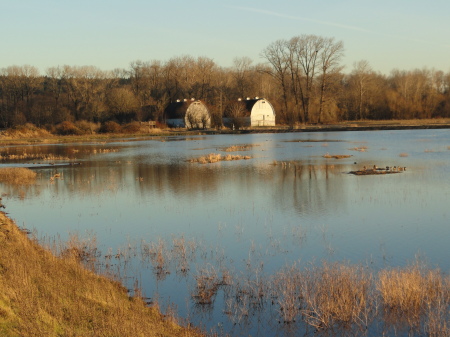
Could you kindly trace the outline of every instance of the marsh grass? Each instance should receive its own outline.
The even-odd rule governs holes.
[[[397,326],[406,325],[412,329],[418,330],[424,324],[426,329],[436,335],[445,331],[450,334],[449,328],[447,324],[449,317],[450,296],[449,295],[450,288],[449,277],[445,278],[439,270],[431,270],[417,263],[405,268],[400,268],[380,271],[379,280],[377,286],[381,296],[385,321],[389,324]]]
[[[328,153],[327,153],[322,157],[327,158],[341,159],[348,158],[352,157],[352,155],[331,155]]]
[[[79,233],[71,233],[68,240],[61,249],[60,256],[66,259],[72,259],[79,263],[83,264],[87,268],[93,272],[98,271],[96,264],[97,260],[100,256],[100,253],[97,248],[97,240],[95,235],[91,233],[84,238],[80,238]]]
[[[186,275],[190,268],[190,264],[195,258],[195,252],[197,247],[197,243],[193,240],[187,241],[184,236],[178,237],[173,237],[172,240],[173,244],[172,253],[173,258],[176,262],[176,271],[182,274],[182,275]]]
[[[35,183],[37,175],[37,173],[27,168],[20,168],[14,167],[16,168],[0,168],[0,182],[9,184],[14,185],[30,185]]]
[[[223,295],[223,312],[234,325],[244,326],[254,324],[255,317],[266,320],[264,324],[273,325],[300,333],[299,329],[313,330],[321,335],[371,335],[370,329],[383,333],[410,331],[412,335],[449,336],[450,302],[450,278],[439,271],[418,263],[401,268],[387,269],[376,272],[365,266],[339,262],[332,263],[324,262],[319,265],[312,263],[305,267],[298,263],[288,265],[271,275],[264,274],[264,253],[259,252],[255,246],[251,246],[248,259],[244,259],[244,269],[233,273],[229,262],[218,247],[210,247],[196,240],[187,239],[183,236],[173,236],[170,241],[159,238],[154,242],[129,243],[120,250],[119,257],[115,259],[111,249],[105,257],[108,261],[115,260],[118,268],[114,274],[114,270],[101,270],[106,264],[99,261],[100,254],[96,249],[95,235],[88,235],[88,241],[72,234],[68,241],[59,250],[64,260],[72,264],[83,262],[90,268],[128,284],[132,283],[126,269],[132,259],[137,258],[153,267],[155,278],[160,281],[175,269],[177,276],[187,277],[188,299],[193,306],[195,315],[205,315],[213,312],[217,296]],[[139,287],[141,282],[134,281],[132,290],[127,290],[145,303],[145,298]],[[157,293],[152,295],[152,304],[159,301]],[[175,310],[167,314],[177,321]],[[165,308],[170,308],[172,303],[163,303]]]
[[[260,146],[257,144],[250,144],[246,145],[234,145],[223,149],[223,151],[228,152],[246,151],[248,151],[252,149],[253,147],[258,146]]]
[[[165,240],[159,239],[157,243],[155,244],[152,243],[151,247],[149,251],[150,255],[150,259],[158,279],[164,279],[166,275],[170,273],[168,267],[171,258],[170,255],[170,251],[167,249]]]
[[[194,277],[196,283],[194,291],[192,297],[197,305],[211,305],[213,302],[219,288],[221,284],[218,274],[215,269],[211,264],[207,266],[199,269]]]
[[[278,311],[282,322],[286,324],[292,323],[296,321],[301,309],[302,302],[301,287],[301,275],[300,271],[295,264],[291,266],[286,267],[276,274],[272,283],[272,295],[276,301],[279,309]]]
[[[247,160],[252,158],[250,156],[236,155],[232,155],[228,154],[224,156],[220,154],[216,154],[212,153],[205,156],[204,156],[197,158],[191,159],[188,161],[192,163],[196,163],[196,162],[201,164],[214,163],[222,161],[226,161],[243,160],[241,159]]]
[[[0,160],[6,161],[7,160],[40,160],[51,161],[66,160],[70,160],[70,158],[66,156],[60,156],[52,154],[42,153],[27,153],[25,150],[21,153],[8,153],[6,152],[0,153]]]
[[[301,284],[302,302],[302,313],[304,321],[309,325],[319,330],[328,330],[336,328],[341,329],[352,329],[356,328],[362,331],[366,329],[370,322],[376,309],[373,295],[371,291],[372,287],[372,275],[365,270],[362,266],[349,265],[344,263],[335,263],[331,264],[326,262],[319,268],[314,266],[307,269],[302,274]]]

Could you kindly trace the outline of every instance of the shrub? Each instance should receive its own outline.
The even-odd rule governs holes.
[[[140,123],[135,121],[127,124],[123,126],[122,130],[126,133],[139,133],[141,129],[141,127]]]
[[[13,139],[21,138],[44,137],[49,137],[50,133],[44,129],[39,128],[35,126],[36,125],[30,123],[26,123],[26,124],[16,126],[3,132],[2,135],[5,138],[15,138]]]
[[[81,120],[76,122],[75,121],[75,126],[84,134],[92,134],[98,132],[99,128],[100,130],[100,125],[99,123],[95,123],[89,122],[85,120]]]
[[[122,127],[116,122],[112,121],[107,121],[100,127],[99,132],[104,133],[118,133],[122,131]]]
[[[60,135],[80,135],[82,132],[76,127],[74,123],[68,121],[64,121],[56,126],[56,133]]]

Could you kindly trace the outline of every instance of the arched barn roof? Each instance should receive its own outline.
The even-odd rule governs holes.
[[[252,98],[250,99],[246,99],[241,101],[244,102],[246,110],[247,110],[248,114],[249,117],[250,115],[252,110],[255,104],[259,101],[264,101],[269,104],[273,112],[274,110],[274,109],[272,105],[267,99],[263,98]]]

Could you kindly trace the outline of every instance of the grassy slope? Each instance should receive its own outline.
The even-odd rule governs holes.
[[[56,257],[23,234],[10,219],[0,212],[0,336],[11,336],[198,336],[195,331],[182,328],[169,320],[165,320],[156,308],[148,308],[140,298],[130,298],[122,285],[88,271],[75,261]]]

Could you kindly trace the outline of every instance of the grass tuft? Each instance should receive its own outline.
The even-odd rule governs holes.
[[[189,160],[189,162],[194,163],[196,162],[201,164],[214,163],[222,161],[227,161],[240,160],[244,159],[245,160],[251,159],[251,157],[249,156],[237,155],[232,155],[228,154],[224,156],[220,155],[222,154],[216,154],[212,153],[205,156],[200,157]]]
[[[0,182],[9,184],[14,185],[30,185],[35,183],[37,173],[27,168],[15,168],[0,168]]]

